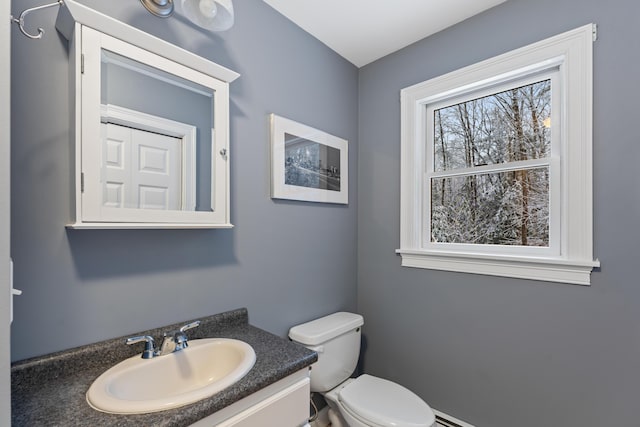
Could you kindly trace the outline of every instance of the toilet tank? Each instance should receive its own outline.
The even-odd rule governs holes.
[[[292,327],[289,332],[290,339],[318,353],[318,361],[312,365],[311,376],[311,391],[318,392],[325,392],[335,387],[351,376],[355,369],[359,358],[361,339],[361,327],[363,323],[363,317],[357,313],[339,312],[309,322]]]

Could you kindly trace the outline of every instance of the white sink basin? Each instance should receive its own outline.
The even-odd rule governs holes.
[[[120,414],[136,414],[160,411],[179,407],[211,396],[235,383],[248,373],[255,363],[255,353],[252,347],[246,343],[235,339],[212,338],[189,341],[189,346],[184,350],[150,359],[142,359],[139,355],[125,360],[109,369],[96,379],[87,392],[87,401],[93,408],[104,412]]]

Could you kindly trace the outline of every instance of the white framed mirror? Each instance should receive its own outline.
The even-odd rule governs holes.
[[[61,8],[57,27],[70,41],[70,60],[74,70],[72,81],[74,89],[76,195],[75,220],[67,226],[73,228],[231,228],[229,213],[229,81],[237,78],[238,74],[184,50],[71,1]]]

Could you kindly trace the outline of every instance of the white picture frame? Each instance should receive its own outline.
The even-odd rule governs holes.
[[[270,117],[271,169],[271,198],[325,203],[348,204],[348,141],[306,125],[276,115],[271,113]]]

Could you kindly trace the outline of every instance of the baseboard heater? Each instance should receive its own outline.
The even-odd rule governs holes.
[[[460,420],[436,410],[434,410],[438,427],[475,427],[470,424]],[[328,407],[326,406],[319,411],[318,415],[318,419],[310,424],[311,427],[330,427],[330,424],[328,416]]]
[[[439,425],[438,427],[442,426],[445,427],[475,427],[463,421],[457,419],[451,416],[436,410],[433,410],[436,416],[436,420]]]
[[[439,425],[446,427],[462,427],[461,425],[454,422],[452,422],[447,419],[443,418],[439,416],[436,416],[436,420]]]

